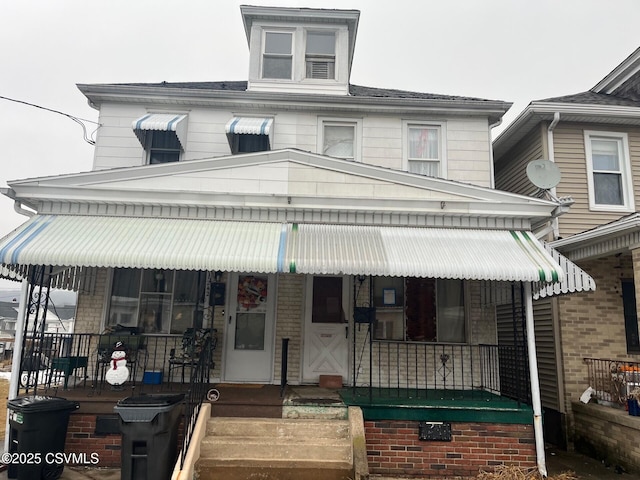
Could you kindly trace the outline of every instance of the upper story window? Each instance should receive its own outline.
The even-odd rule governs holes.
[[[187,126],[187,115],[182,114],[164,113],[147,114],[134,121],[132,125],[134,132],[139,140],[145,151],[146,159],[146,164],[157,164],[173,162],[178,162],[186,144]]]
[[[266,31],[263,44],[262,78],[269,79],[291,79],[293,67],[293,34],[289,32],[274,32]]]
[[[585,144],[588,178],[589,200],[590,208],[594,210],[629,211],[634,210],[634,205],[629,153],[628,138],[626,133],[585,131]]]
[[[405,130],[406,146],[405,146],[407,169],[409,172],[436,177],[443,177],[444,173],[443,158],[441,140],[441,126],[437,125],[433,125],[410,123],[405,123]]]
[[[325,155],[351,160],[359,160],[359,140],[360,134],[359,121],[355,120],[327,120],[320,120],[319,145],[319,150]]]
[[[273,126],[273,118],[251,117],[234,117],[226,124],[225,129],[232,154],[257,152],[262,151],[266,151],[271,150]]]
[[[173,162],[179,162],[181,151],[181,146],[176,135],[171,132],[164,132],[156,131],[147,136],[147,140],[148,144],[146,150],[148,153],[148,164],[157,164]]]
[[[335,79],[335,32],[316,32],[308,31],[306,38],[306,53],[305,57],[306,67],[306,78],[321,79]]]
[[[384,277],[373,277],[373,299],[376,310],[376,319],[374,338],[378,339],[425,342],[445,342],[462,343],[466,341],[466,329],[464,291],[464,284],[462,280],[448,279]]]

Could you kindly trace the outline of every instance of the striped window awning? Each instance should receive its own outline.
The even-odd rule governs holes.
[[[153,131],[168,132],[174,134],[177,138],[184,151],[186,146],[187,128],[187,115],[183,114],[147,114],[132,122],[132,127],[137,137],[144,148],[148,147],[146,138],[148,133]]]
[[[270,135],[272,130],[273,118],[243,117],[234,117],[226,124],[225,128],[226,134],[237,135]]]
[[[198,219],[150,218],[68,215],[37,215],[0,241],[0,265],[36,265],[103,267],[157,268],[183,270],[216,270],[237,272],[327,274],[424,277],[555,283],[564,276],[563,268],[530,232],[449,228],[414,228],[225,221]]]

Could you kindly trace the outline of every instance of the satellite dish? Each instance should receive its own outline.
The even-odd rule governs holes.
[[[526,168],[526,172],[527,176],[532,183],[539,188],[545,190],[551,189],[557,185],[562,177],[556,164],[548,160],[540,159],[529,162]]]

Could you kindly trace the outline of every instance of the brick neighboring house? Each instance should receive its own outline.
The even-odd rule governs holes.
[[[349,82],[359,15],[357,11],[242,6],[241,12],[250,52],[249,81],[78,85],[100,115],[92,172],[13,181],[4,192],[11,200],[38,213],[0,242],[0,261],[12,272],[49,272],[31,283],[73,287],[79,291],[74,337],[94,335],[118,325],[142,331],[142,337],[173,341],[189,329],[214,328],[219,335],[212,380],[233,384],[277,385],[282,379],[284,340],[289,340],[288,383],[317,386],[321,374],[342,379],[344,402],[363,408],[370,465],[374,473],[400,475],[471,475],[502,463],[544,468],[535,354],[522,325],[531,326],[531,298],[549,284],[566,286],[566,278],[583,275],[560,256],[552,256],[534,234],[564,210],[562,202],[494,190],[491,131],[511,105],[502,101],[357,86]],[[522,293],[512,310],[497,312],[495,299],[512,288]],[[92,425],[85,404],[77,445]],[[441,425],[434,439],[420,431],[428,426]],[[416,443],[409,445],[401,438],[407,434]]]
[[[540,370],[541,392],[545,411],[547,438],[563,446],[569,441],[584,442],[586,437],[595,437],[575,424],[573,405],[590,385],[611,397],[611,375],[620,364],[640,361],[640,347],[637,316],[640,287],[640,218],[636,212],[640,187],[640,48],[634,52],[590,90],[572,95],[534,101],[494,140],[494,162],[497,188],[522,194],[542,196],[526,176],[526,167],[532,160],[547,159],[556,165],[561,177],[550,193],[556,197],[571,196],[574,202],[568,213],[555,219],[547,237],[551,245],[592,275],[597,285],[597,291],[535,301],[536,337]],[[596,386],[588,368],[595,362],[587,359],[611,360],[604,373],[604,385]],[[601,437],[618,438],[637,433],[613,433],[604,429]],[[623,446],[609,446],[598,447],[605,451],[626,450]],[[624,461],[638,469],[640,459]]]

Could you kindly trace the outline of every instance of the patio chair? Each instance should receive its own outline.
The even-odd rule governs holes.
[[[211,339],[211,353],[215,349],[217,338],[217,330],[187,328],[183,335],[180,350],[177,352],[175,348],[170,350],[169,362],[169,371],[168,380],[171,385],[175,371],[179,369],[181,373],[180,377],[181,383],[185,383],[185,371],[187,367],[195,367],[199,362],[206,339]],[[209,368],[213,368],[212,360]]]

